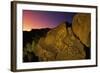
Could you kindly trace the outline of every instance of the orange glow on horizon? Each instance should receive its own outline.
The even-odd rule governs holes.
[[[61,22],[66,21],[70,22],[71,23],[73,15],[75,14],[71,13],[61,12],[56,12],[42,11],[37,11],[27,10],[23,10],[23,20],[22,25],[23,23],[23,29],[21,30],[26,31],[31,31],[33,29],[39,29],[50,28],[54,28],[60,24]]]

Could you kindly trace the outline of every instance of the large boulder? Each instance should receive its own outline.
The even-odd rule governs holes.
[[[53,61],[58,60],[74,60],[85,59],[86,54],[84,50],[84,46],[80,41],[80,40],[75,37],[72,31],[71,27],[68,26],[69,24],[65,22],[63,23],[62,23],[58,26],[55,28],[51,30],[47,33],[46,37],[44,37],[40,38],[40,39],[36,47],[34,52],[36,55],[37,56],[38,56],[40,61],[51,61],[55,60]]]
[[[85,46],[90,47],[90,42],[91,38],[90,34],[91,36],[91,15],[87,13],[79,13],[81,14],[76,14],[73,19],[72,25],[72,29],[75,34]]]

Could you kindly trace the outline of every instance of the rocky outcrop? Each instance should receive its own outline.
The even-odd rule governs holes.
[[[90,41],[91,37],[90,39],[91,31],[91,24],[90,26],[91,22],[91,15],[87,13],[83,13],[83,15],[81,12],[80,14],[76,14],[73,19],[72,25],[72,29],[75,34],[80,40],[82,43],[88,47],[90,47]]]
[[[84,50],[84,46],[79,39],[74,36],[71,26],[70,28],[68,22],[67,25],[64,21],[64,23],[61,23],[60,25],[55,28],[51,30],[47,33],[46,37],[44,37],[40,38],[40,39],[34,51],[34,52],[36,55],[37,56],[38,56],[40,61],[51,61],[55,60],[53,61],[58,60],[74,60],[85,59],[86,54]]]

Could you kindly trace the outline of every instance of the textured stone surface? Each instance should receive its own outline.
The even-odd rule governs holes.
[[[81,43],[79,39],[76,38],[73,34],[71,27],[67,27],[68,24],[64,23],[61,24],[57,27],[51,30],[47,33],[46,37],[39,38],[41,39],[39,41],[34,52],[36,55],[37,56],[39,57],[40,61],[46,61],[61,60],[72,60],[85,59],[86,53],[85,55],[84,47]]]
[[[88,47],[90,47],[90,41],[91,37],[90,39],[91,31],[90,33],[91,29],[91,18],[90,14],[85,14],[79,13],[81,14],[76,14],[74,17],[72,25],[72,29],[76,36],[80,39],[82,43],[86,45]]]

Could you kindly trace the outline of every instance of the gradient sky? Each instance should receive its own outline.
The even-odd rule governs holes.
[[[61,23],[65,21],[69,22],[70,24],[72,21],[72,19],[75,14],[75,13],[62,12],[58,12],[44,11],[37,11],[27,10],[23,10],[23,31],[29,31],[33,29],[49,28],[53,28],[57,26]]]

